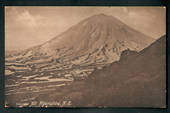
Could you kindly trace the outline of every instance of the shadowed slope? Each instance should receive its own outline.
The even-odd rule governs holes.
[[[165,107],[166,105],[166,40],[165,35],[158,40],[149,46],[138,53],[130,50],[126,50],[122,53],[120,61],[112,63],[111,65],[99,70],[94,71],[82,85],[76,87],[82,87],[81,88],[77,88],[77,92],[81,92],[75,97],[70,97],[68,94],[68,97],[72,98],[73,102],[74,102],[75,106],[94,106],[99,107],[97,106],[105,107],[103,106],[118,107]],[[75,85],[73,87],[77,86]]]

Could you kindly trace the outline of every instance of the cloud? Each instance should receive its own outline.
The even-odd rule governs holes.
[[[31,11],[26,10],[28,9],[22,8],[22,10],[18,7],[5,7],[5,17],[6,23],[10,23],[10,25],[12,24],[14,26],[19,26],[30,27],[28,28],[32,27],[33,28],[42,26],[46,24],[47,24],[47,17],[41,16],[37,14],[34,15],[29,12]]]
[[[22,24],[28,27],[38,27],[43,25],[43,21],[45,18],[45,17],[37,15],[31,15],[29,11],[25,10],[23,12],[19,14],[19,12],[16,18],[16,20],[17,22]]]

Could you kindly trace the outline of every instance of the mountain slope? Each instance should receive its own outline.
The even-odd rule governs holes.
[[[43,60],[48,61],[50,67],[56,65],[57,67],[63,65],[68,68],[79,67],[85,67],[90,66],[94,68],[101,68],[106,65],[115,61],[119,60],[121,52],[127,49],[133,50],[135,51],[139,51],[148,46],[153,40],[153,39],[131,28],[117,19],[111,16],[109,16],[102,14],[98,14],[100,15],[95,15],[84,20],[80,22],[64,32],[43,44],[11,55],[6,56],[6,62],[19,63],[25,66],[30,68],[34,66],[34,69],[39,69],[39,63],[43,64]],[[39,62],[38,64],[35,62]]]
[[[74,26],[69,29],[60,35],[56,37],[42,45],[41,46],[38,50],[38,52],[46,53],[52,55],[56,58],[60,58],[62,55],[62,59],[69,59],[71,60],[78,56],[80,57],[83,55],[90,54],[90,57],[96,57],[96,54],[99,54],[99,56],[104,57],[103,60],[111,60],[112,63],[115,59],[118,60],[121,52],[127,48],[138,51],[149,45],[153,40],[153,39],[129,27],[117,19],[111,16],[108,16],[103,14],[99,14],[88,18]],[[95,60],[97,59],[95,58],[90,58]],[[111,57],[113,57],[114,56],[113,60]],[[101,51],[106,50],[103,52]]]
[[[34,107],[43,107],[47,106],[52,107],[145,107],[166,108],[166,38],[167,37],[163,36],[148,47],[139,52],[128,50],[122,52],[120,60],[110,64],[102,69],[98,69],[94,71],[84,80],[74,80],[74,82],[71,82],[66,79],[62,79],[68,82],[58,81],[58,76],[57,79],[52,74],[47,72],[45,73],[38,72],[36,73],[27,73],[26,75],[33,74],[30,76],[24,76],[22,80],[16,80],[21,77],[23,73],[13,76],[9,76],[5,77],[7,85],[6,86],[6,105],[16,107],[20,106],[21,107],[25,106]],[[49,78],[43,81],[43,79],[37,80],[37,79],[47,74]],[[55,82],[49,82],[51,74],[53,78],[53,81],[56,80]],[[34,77],[38,78],[35,80]],[[63,71],[68,71],[67,69]],[[25,82],[25,78],[27,79]],[[62,103],[65,102],[65,104]]]
[[[140,53],[128,50],[125,50],[121,55],[120,61],[112,63],[111,65],[99,70],[94,71],[85,81],[84,83],[78,83],[77,82],[78,86],[74,85],[69,87],[76,87],[78,89],[74,88],[74,89],[75,97],[68,94],[66,97],[71,98],[73,102],[73,106],[85,106],[92,107],[90,106],[113,107],[163,107],[163,109],[166,105],[166,38],[167,37],[163,36],[155,42],[148,47],[139,52]]]

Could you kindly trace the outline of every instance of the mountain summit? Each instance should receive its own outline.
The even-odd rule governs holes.
[[[52,59],[57,59],[61,61],[69,61],[69,62],[73,61],[77,59],[76,64],[81,64],[81,59],[87,59],[89,63],[90,62],[94,62],[103,63],[103,62],[110,63],[114,61],[119,60],[121,52],[127,49],[138,51],[139,51],[148,46],[153,40],[153,39],[147,36],[142,33],[135,30],[123,23],[119,20],[116,18],[112,16],[108,16],[104,14],[99,14],[88,18],[78,23],[59,35],[55,37],[51,40],[39,46],[33,48],[26,52],[31,52],[33,56],[38,55],[44,55],[51,56],[54,58]]]
[[[93,69],[96,68],[102,68],[108,64],[119,60],[122,52],[127,49],[135,51],[139,51],[148,46],[154,40],[140,32],[133,29],[114,17],[103,14],[99,14],[97,15],[91,16],[75,25],[70,28],[59,35],[50,40],[43,44],[23,51],[16,53],[18,54],[9,55],[9,57],[6,57],[6,61],[12,62],[9,59],[13,59],[12,61],[17,62],[16,61],[28,67],[33,66],[35,70],[40,68],[40,64],[42,65],[44,61],[48,62],[53,67],[60,65],[63,71],[63,66],[70,69],[76,66],[77,68],[84,67],[89,67]],[[42,63],[35,64],[37,62],[41,62]]]
[[[45,59],[54,65],[66,65],[66,67],[71,68],[74,66],[82,67],[80,66],[91,66],[94,68],[101,68],[106,65],[115,61],[118,61],[122,52],[127,49],[135,51],[139,51],[148,46],[154,40],[140,32],[133,29],[114,17],[103,14],[99,14],[90,17],[84,20],[73,26],[64,32],[43,44],[23,51],[11,56],[14,60],[23,64],[24,65],[30,64],[31,65],[35,65],[36,60],[41,60]],[[6,57],[6,61],[9,59]]]

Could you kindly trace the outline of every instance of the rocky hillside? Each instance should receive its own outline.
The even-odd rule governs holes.
[[[75,102],[75,106],[100,106],[102,107],[107,106],[113,107],[111,106],[118,107],[161,107],[166,108],[166,38],[167,37],[163,36],[155,42],[148,47],[139,52],[132,51],[128,50],[123,51],[121,55],[120,61],[115,62],[104,68],[100,70],[95,70],[85,81],[80,87],[84,90],[80,90],[77,86],[77,94],[75,89],[74,92],[76,97],[67,95],[68,98],[72,98],[73,102]],[[76,88],[76,85],[72,86]]]
[[[21,65],[32,71],[37,70],[46,70],[40,68],[59,70],[75,68],[87,67],[91,67],[91,71],[95,68],[101,68],[106,65],[115,61],[119,60],[121,52],[127,49],[136,51],[140,51],[151,43],[153,39],[131,28],[117,19],[111,16],[108,16],[103,14],[99,14],[88,18],[72,27],[58,36],[47,42],[41,45],[33,47],[29,49],[19,52],[6,55],[6,62],[7,72],[11,71],[14,72],[14,68],[9,67],[14,64],[16,69],[18,65]]]

